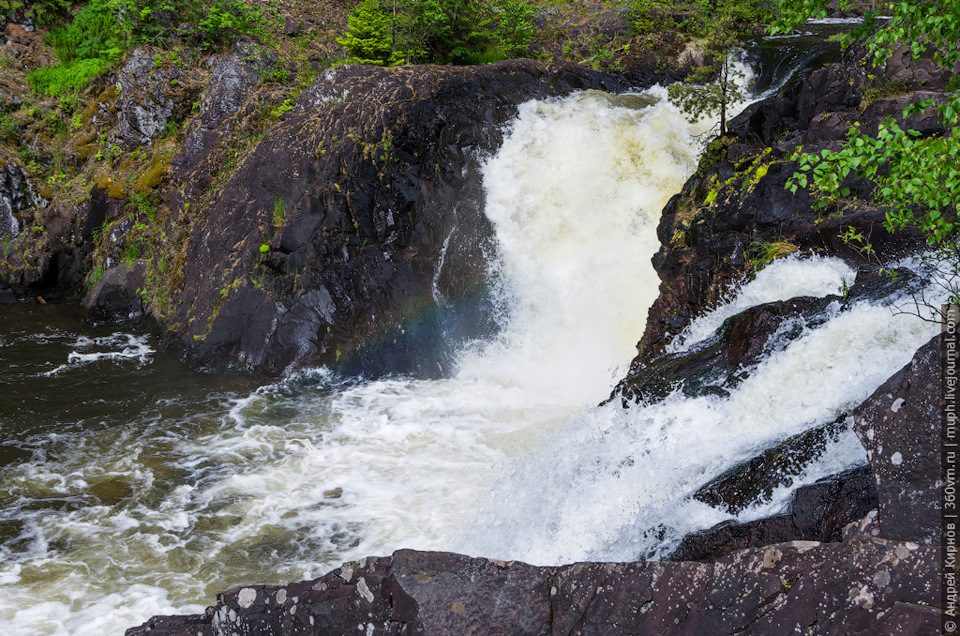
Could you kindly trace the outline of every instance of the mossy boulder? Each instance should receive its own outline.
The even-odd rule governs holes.
[[[187,228],[170,262],[178,265],[167,276],[169,305],[153,307],[172,332],[171,339],[207,365],[230,361],[271,374],[318,362],[365,374],[406,371],[435,375],[448,368],[451,345],[491,327],[490,310],[483,300],[492,230],[482,211],[480,159],[500,146],[502,129],[523,101],[590,88],[621,91],[631,87],[619,79],[572,65],[556,68],[526,59],[478,67],[401,67],[344,66],[331,69],[294,99],[260,140],[255,118],[265,110],[249,100],[220,125],[226,131],[195,165],[188,146],[173,162],[175,179],[186,187],[171,203],[176,215],[170,228]]]

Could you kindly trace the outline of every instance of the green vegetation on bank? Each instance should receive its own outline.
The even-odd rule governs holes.
[[[799,187],[808,187],[817,198],[816,206],[827,211],[843,210],[845,200],[856,196],[846,184],[851,175],[867,178],[873,185],[872,197],[876,204],[887,206],[886,226],[891,231],[914,227],[921,231],[936,254],[935,262],[946,265],[949,275],[960,276],[960,225],[956,216],[960,203],[960,93],[954,92],[941,105],[932,100],[919,101],[905,108],[903,117],[935,111],[945,132],[923,134],[900,123],[891,115],[874,136],[866,134],[856,125],[851,128],[846,142],[840,151],[824,150],[817,154],[798,153],[800,168],[787,186],[795,193]],[[900,2],[868,13],[863,27],[856,35],[865,37],[867,58],[861,62],[881,66],[897,47],[905,42],[913,59],[929,58],[949,74],[960,61],[960,0],[913,0]],[[825,17],[829,4],[827,0],[781,0],[780,17],[771,29],[775,33],[788,31],[805,19]],[[958,285],[955,278],[951,287],[953,303],[960,300]],[[947,90],[955,92],[960,85],[960,78],[953,76]],[[879,26],[874,20],[882,11],[892,18]],[[841,7],[850,5],[853,0],[840,0]]]
[[[39,26],[43,26],[61,18],[67,14],[73,5],[78,4],[72,0],[0,0],[0,13],[7,15],[21,10],[25,16]]]
[[[92,0],[78,10],[69,23],[51,28],[46,41],[53,48],[59,63],[28,72],[28,81],[35,90],[53,96],[83,89],[93,77],[118,62],[126,50],[143,43],[167,44],[173,37],[206,48],[225,44],[240,35],[260,33],[264,18],[262,12],[238,0],[210,0],[200,3],[183,0]]]
[[[767,24],[775,18],[773,0],[631,0],[631,10],[633,15],[634,29],[639,33],[647,33],[672,29],[695,36],[702,37],[710,35],[719,21],[734,23],[745,29]]]
[[[475,64],[528,55],[535,35],[534,16],[551,5],[566,6],[566,2],[537,3],[526,0],[364,0],[351,11],[348,28],[338,41],[349,53],[348,62],[389,66],[410,63],[438,63]],[[609,6],[627,10],[634,37],[674,32],[695,38],[702,38],[712,34],[720,20],[742,29],[768,23],[773,18],[771,1],[766,0],[626,0],[621,3],[597,3],[597,9]],[[614,52],[600,35],[595,38],[596,54],[612,58]]]
[[[349,62],[383,65],[394,65],[406,63],[438,63],[475,64],[518,56],[530,42],[533,32],[534,7],[520,0],[365,0],[350,13],[348,31],[337,41],[349,52]]]

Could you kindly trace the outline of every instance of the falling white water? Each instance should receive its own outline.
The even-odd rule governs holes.
[[[536,403],[581,406],[597,402],[620,376],[635,353],[634,346],[644,327],[647,309],[656,297],[659,281],[649,259],[659,246],[655,232],[660,212],[670,195],[678,190],[696,162],[699,149],[691,136],[692,129],[675,110],[662,102],[664,91],[658,88],[641,95],[614,96],[592,91],[564,101],[533,101],[522,106],[518,118],[498,154],[485,165],[486,213],[495,225],[501,254],[498,270],[504,285],[505,328],[500,339],[463,358],[460,377],[483,377],[499,385],[517,386]]]
[[[831,294],[838,295],[854,284],[856,271],[840,259],[813,256],[802,260],[795,257],[781,259],[773,262],[758,273],[751,284],[738,290],[732,299],[701,317],[675,338],[667,348],[670,353],[683,350],[713,335],[725,320],[757,305],[803,296],[823,297]]]
[[[651,408],[596,407],[625,371],[660,283],[650,264],[660,210],[696,166],[698,148],[693,136],[710,125],[689,126],[657,88],[643,94],[615,97],[595,92],[523,105],[498,154],[485,165],[486,209],[497,230],[500,259],[495,265],[503,323],[499,337],[464,350],[455,377],[430,381],[396,378],[370,382],[344,382],[319,369],[232,400],[212,399],[179,419],[166,417],[161,403],[127,425],[38,438],[33,459],[0,469],[0,506],[23,523],[21,542],[0,555],[0,631],[12,634],[116,634],[156,613],[199,612],[217,591],[240,584],[282,582],[319,575],[346,560],[401,548],[444,549],[546,564],[585,558],[624,559],[664,552],[687,530],[703,528],[724,517],[688,496],[721,471],[788,436],[827,421],[864,398],[911,357],[935,327],[866,303],[836,315],[770,356],[726,399],[673,396]],[[688,343],[711,332],[725,313],[792,293],[825,295],[852,273],[840,263],[822,258],[777,263],[689,331]],[[847,434],[797,480],[803,482],[864,461],[862,448]],[[784,488],[766,508],[780,505],[788,494]]]
[[[664,557],[685,533],[709,526],[728,517],[688,498],[711,478],[804,429],[831,421],[869,396],[873,390],[911,359],[916,349],[936,333],[936,326],[910,315],[893,315],[890,308],[863,303],[830,319],[825,325],[809,330],[783,350],[769,355],[728,398],[708,397],[692,398],[676,393],[660,404],[623,410],[614,402],[584,414],[511,469],[492,491],[478,518],[457,546],[463,551],[546,564],[584,560],[631,560],[639,556]],[[795,486],[865,462],[865,452],[851,433],[832,445],[825,457],[798,480]],[[774,506],[782,504],[787,492],[781,491]],[[791,271],[791,276],[803,276],[802,266]],[[819,264],[811,263],[814,277]]]

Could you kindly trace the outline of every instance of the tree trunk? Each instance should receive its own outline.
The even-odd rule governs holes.
[[[729,57],[725,52],[721,71],[722,75],[721,80],[720,122],[720,137],[725,136],[726,132],[726,109],[729,93]]]

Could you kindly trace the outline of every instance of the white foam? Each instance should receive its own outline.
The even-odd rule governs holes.
[[[623,410],[613,404],[586,414],[511,468],[494,490],[471,529],[453,546],[456,550],[542,564],[590,560],[628,560],[643,556],[662,556],[686,533],[722,520],[723,513],[707,511],[688,497],[712,477],[772,445],[817,424],[825,423],[867,398],[874,389],[910,360],[915,350],[936,333],[936,326],[909,315],[894,315],[889,308],[862,303],[808,332],[762,362],[725,400],[713,397],[689,398],[677,393],[659,404]],[[847,436],[845,444],[830,453],[800,483],[864,462],[866,456]]]
[[[92,339],[85,336],[79,336],[73,346],[76,350],[68,352],[66,364],[62,364],[51,370],[40,374],[46,377],[56,375],[66,370],[104,360],[120,361],[135,360],[141,364],[147,364],[155,351],[148,343],[148,337],[144,335],[140,336],[124,333],[115,333],[109,336]],[[105,351],[84,351],[89,349],[108,349]]]
[[[674,352],[686,349],[712,336],[727,319],[757,305],[803,296],[824,297],[831,294],[839,295],[843,293],[844,286],[853,286],[857,272],[840,259],[815,256],[799,256],[795,254],[774,261],[759,272],[753,280],[733,290],[731,299],[696,320],[671,342],[666,350]]]

